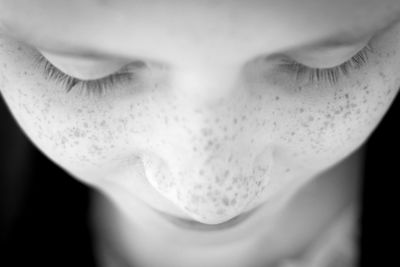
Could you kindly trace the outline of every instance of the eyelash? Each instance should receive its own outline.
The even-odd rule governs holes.
[[[358,70],[359,69],[368,63],[368,56],[370,52],[373,52],[373,49],[370,44],[368,44],[350,59],[343,63],[338,66],[330,68],[312,68],[304,65],[295,61],[288,59],[283,59],[282,62],[281,67],[287,69],[292,73],[294,73],[297,82],[306,75],[308,74],[308,81],[312,84],[319,82],[323,82],[328,83],[332,86],[335,86],[339,80],[343,75],[348,77],[350,73],[350,70],[354,69]]]
[[[65,90],[68,93],[74,88],[80,87],[82,95],[85,91],[87,95],[93,94],[98,95],[105,95],[108,91],[116,86],[126,82],[131,82],[134,78],[134,73],[130,72],[117,72],[113,74],[97,79],[89,80],[82,80],[71,76],[67,74],[60,70],[47,60],[43,55],[39,54],[36,59],[39,67],[42,71],[44,75],[47,80],[52,80],[61,85]]]
[[[104,95],[108,90],[125,82],[131,82],[134,77],[134,73],[130,72],[118,72],[99,79],[89,80],[82,80],[66,74],[49,62],[43,55],[39,54],[37,60],[38,63],[41,68],[46,79],[55,81],[63,86],[67,93],[71,91],[73,88],[78,87],[82,90],[81,93]],[[350,69],[359,69],[363,66],[368,63],[368,53],[373,52],[372,45],[368,44],[349,60],[336,67],[328,68],[312,68],[292,60],[288,59],[282,59],[283,63],[279,65],[287,69],[295,75],[297,81],[299,81],[301,77],[308,74],[308,81],[312,84],[319,82],[328,82],[332,86],[336,85],[342,75],[349,76]]]

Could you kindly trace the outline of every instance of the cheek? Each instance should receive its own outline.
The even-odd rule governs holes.
[[[399,34],[390,33],[387,37],[373,43],[374,51],[369,57],[368,64],[361,69],[352,72],[348,79],[344,76],[341,82],[335,88],[331,88],[317,85],[303,88],[298,86],[292,86],[280,91],[285,92],[281,100],[288,100],[281,106],[285,106],[281,115],[283,122],[280,128],[282,141],[296,150],[294,154],[304,164],[325,166],[332,165],[355,150],[364,142],[377,126],[391,105],[399,90],[400,80],[398,73],[400,62],[397,51],[400,46]]]
[[[89,181],[100,178],[114,172],[123,165],[129,164],[135,158],[132,154],[137,148],[131,146],[135,141],[135,136],[141,136],[141,133],[146,131],[146,123],[145,113],[139,108],[133,108],[142,100],[130,101],[130,105],[124,105],[122,98],[117,104],[112,101],[103,101],[98,98],[83,99],[84,97],[65,92],[61,89],[44,84],[41,78],[17,79],[7,84],[3,93],[4,98],[20,126],[29,137],[47,156],[72,173],[76,173],[78,177]],[[134,124],[134,128],[130,127]]]
[[[8,63],[3,65],[1,71],[1,93],[13,115],[23,130],[36,146],[50,158],[69,171],[81,173],[86,173],[90,170],[98,170],[103,163],[116,161],[116,147],[122,147],[119,133],[123,133],[124,121],[111,119],[113,110],[110,106],[95,101],[91,103],[72,97],[59,88],[52,86],[41,77],[39,73],[33,71],[29,63],[23,64],[24,58],[19,54],[15,54],[15,59],[18,63],[8,61]],[[21,71],[17,68],[24,65]]]
[[[287,97],[287,102],[283,103],[282,113],[276,116],[282,120],[275,126],[280,135],[275,138],[283,147],[288,149],[287,157],[305,166],[317,166],[321,169],[329,167],[348,155],[364,143],[385,114],[397,93],[400,79],[394,78],[390,79],[387,77],[396,77],[389,66],[377,73],[373,72],[361,75],[351,83],[335,89],[322,87],[308,88],[309,92],[302,92],[300,96],[295,94],[281,97],[282,102]]]

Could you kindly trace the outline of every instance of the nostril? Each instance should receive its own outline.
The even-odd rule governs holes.
[[[165,167],[165,163],[164,163],[158,158],[147,154],[142,156],[142,161],[146,177],[149,183],[158,191],[162,194],[166,195],[170,194],[175,185],[175,180],[171,179],[172,176],[168,168]]]

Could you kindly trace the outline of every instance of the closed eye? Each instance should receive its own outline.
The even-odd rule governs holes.
[[[125,83],[130,83],[135,81],[136,76],[134,72],[125,70],[127,69],[122,68],[121,70],[101,78],[85,80],[74,77],[65,73],[55,66],[41,54],[39,53],[36,58],[35,61],[38,67],[42,72],[45,78],[50,81],[53,81],[60,85],[67,93],[74,89],[79,89],[82,94],[90,95],[92,94],[104,96],[109,90],[115,87]]]
[[[369,43],[365,47],[347,61],[337,66],[330,68],[312,68],[297,62],[287,59],[283,59],[283,63],[279,66],[288,70],[295,75],[297,81],[304,78],[305,75],[309,83],[313,84],[321,81],[329,83],[332,86],[336,85],[339,80],[344,76],[348,77],[351,70],[357,70],[359,69],[368,63],[368,59],[369,53],[373,52],[373,49]]]

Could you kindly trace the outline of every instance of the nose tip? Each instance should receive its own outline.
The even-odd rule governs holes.
[[[172,160],[159,157],[153,154],[145,154],[142,158],[146,176],[149,182],[159,193],[178,207],[187,215],[197,221],[208,224],[219,224],[227,221],[239,215],[250,208],[250,205],[255,205],[269,182],[273,159],[271,148],[267,148],[256,157],[252,156],[250,158],[250,153],[241,152],[231,153],[227,155],[213,155],[204,160],[197,159],[196,154],[188,155],[181,162],[175,162]]]

